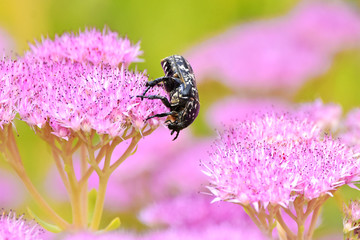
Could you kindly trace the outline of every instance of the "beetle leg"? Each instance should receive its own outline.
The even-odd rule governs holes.
[[[157,95],[152,95],[146,96],[142,95],[144,96],[138,96],[136,97],[141,97],[143,100],[143,98],[154,99],[160,99],[166,107],[170,108],[171,106],[167,98],[163,96]]]
[[[176,140],[179,135],[179,132],[181,131],[176,131],[177,133],[174,139],[173,140],[173,141]],[[175,131],[174,129],[171,133],[172,136]]]
[[[147,87],[145,91],[144,91],[142,95],[138,95],[137,97],[140,97],[143,101],[143,99],[145,95],[150,89],[151,88],[162,82],[165,82],[169,80],[172,80],[178,83],[179,84],[181,84],[181,80],[177,78],[165,76],[165,77],[158,78],[151,81],[146,82],[145,86]]]
[[[171,115],[175,115],[177,113],[174,111],[170,111],[172,112],[168,112],[157,114],[156,114],[147,118],[146,121],[152,118],[157,117],[163,117]]]
[[[167,76],[163,76],[165,77],[161,77],[153,80],[152,81],[148,81],[146,84],[147,87],[152,87],[162,82],[166,82],[167,81],[172,80],[176,82],[180,85],[182,83],[181,80],[181,79],[173,77]]]

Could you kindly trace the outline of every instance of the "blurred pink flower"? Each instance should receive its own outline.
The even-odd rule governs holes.
[[[270,109],[272,108],[280,110],[285,110],[289,109],[288,104],[279,100],[271,99],[247,99],[231,98],[227,98],[217,102],[211,106],[206,114],[207,123],[212,127],[218,130],[222,129],[226,126],[232,124],[234,120],[241,121],[245,120],[254,113],[263,111],[265,109]]]
[[[319,75],[327,70],[331,62],[331,56],[335,52],[356,44],[360,39],[360,16],[344,3],[336,2],[320,1],[322,2],[308,2],[303,4],[288,15],[277,19],[245,24],[235,27],[220,35],[191,49],[187,55],[200,82],[207,78],[220,80],[232,88],[237,87],[246,87],[258,89],[283,89],[287,92],[292,92],[299,88],[303,83],[311,78]]]
[[[0,207],[1,207],[9,209],[13,209],[21,204],[25,201],[25,189],[19,179],[12,175],[8,172],[0,169],[0,187],[1,191],[0,198]]]
[[[60,36],[55,36],[54,40],[47,38],[42,38],[41,43],[36,42],[35,45],[30,45],[31,50],[25,54],[25,58],[38,58],[45,61],[49,60],[62,62],[65,61],[85,63],[91,63],[95,65],[104,64],[108,64],[112,66],[117,66],[120,64],[127,66],[131,63],[140,61],[139,57],[142,53],[140,49],[139,43],[132,45],[129,39],[125,38],[120,38],[116,32],[113,32],[106,28],[101,32],[94,28],[92,29],[87,29],[83,32],[79,31],[79,34],[69,33],[65,33]]]
[[[210,184],[209,189],[215,197],[214,201],[222,200],[245,204],[255,204],[261,203],[265,206],[269,203],[287,206],[298,196],[303,196],[307,201],[327,194],[331,195],[331,191],[345,184],[350,184],[359,178],[360,167],[353,151],[338,140],[335,140],[328,136],[321,137],[321,129],[315,125],[311,120],[299,118],[296,114],[276,112],[262,114],[255,114],[248,120],[241,122],[236,122],[220,134],[220,138],[216,141],[209,159],[204,161],[204,172],[210,177]]]
[[[204,229],[190,230],[178,229],[174,229],[164,230],[148,234],[142,237],[141,240],[184,240],[182,239],[191,240],[197,240],[201,239],[212,240],[235,240],[244,239],[259,240],[263,240],[267,239],[255,228],[237,228],[232,226],[226,225],[214,225]]]
[[[84,233],[79,232],[81,233],[70,234],[61,238],[63,240],[117,240],[121,239],[122,240],[136,240],[136,239],[140,240],[140,238],[135,235],[136,234],[122,232],[118,232],[100,233],[91,233],[83,232]]]
[[[351,146],[355,146],[360,147],[360,108],[353,108],[347,115],[344,121],[343,122],[343,127],[342,131],[340,135],[341,139],[347,144]]]
[[[37,125],[41,129],[47,121],[56,136],[66,139],[74,132],[81,130],[88,132],[93,129],[99,134],[108,134],[112,137],[121,136],[124,130],[130,127],[140,130],[147,124],[152,125],[158,125],[158,120],[153,119],[143,123],[147,117],[167,110],[160,101],[143,101],[135,96],[143,92],[147,77],[142,73],[135,73],[122,68],[114,68],[107,65],[97,66],[86,64],[63,62],[40,62],[33,59],[27,59],[22,62],[22,70],[16,77],[20,93],[20,97],[17,109],[21,118],[31,126]],[[163,94],[162,89],[157,88],[152,90],[152,94]]]
[[[324,104],[321,99],[318,99],[313,102],[304,103],[300,104],[296,111],[301,115],[303,115],[302,117],[310,119],[316,123],[320,128],[333,133],[338,129],[341,121],[342,115],[342,108],[340,105],[333,103]]]
[[[95,234],[85,233],[76,234],[65,237],[63,240],[119,240],[117,239],[126,240],[191,240],[197,240],[201,239],[212,240],[235,240],[247,238],[253,240],[266,240],[257,229],[239,229],[229,226],[219,225],[215,225],[210,228],[202,229],[197,230],[199,231],[188,231],[183,229],[179,229],[163,230],[141,234],[136,235],[134,234],[128,234],[120,232],[104,233]]]
[[[245,120],[254,113],[263,112],[270,109],[274,110],[291,112],[302,118],[307,118],[314,122],[317,126],[326,131],[335,132],[339,127],[342,115],[342,109],[340,105],[332,103],[324,104],[320,98],[312,102],[307,102],[299,104],[290,104],[274,99],[252,99],[252,100],[232,98],[228,98],[217,102],[209,108],[206,118],[211,127],[213,127],[219,130],[231,124],[234,120],[239,121],[243,121]]]
[[[106,200],[106,206],[112,209],[127,210],[142,207],[156,200],[191,192],[198,192],[203,188],[201,185],[206,183],[206,177],[200,171],[199,160],[207,155],[207,150],[211,144],[208,140],[200,141],[188,134],[184,134],[174,145],[171,138],[168,129],[161,127],[154,132],[140,141],[137,152],[122,164],[121,168],[117,169],[109,182]],[[114,155],[115,156],[122,152],[121,146],[115,150]]]
[[[154,227],[160,227],[164,226],[172,228],[183,228],[189,230],[198,230],[217,225],[223,225],[228,224],[238,229],[244,228],[251,225],[256,228],[248,217],[243,209],[233,204],[225,202],[210,203],[210,196],[200,193],[196,194],[192,193],[193,194],[184,194],[174,198],[166,199],[155,203],[144,209],[140,212],[139,219],[147,225]]]
[[[15,212],[11,211],[8,214],[3,211],[0,214],[0,239],[9,240],[41,240],[43,239],[42,235],[44,230],[38,226],[35,222],[26,222],[22,215],[17,217]]]
[[[353,6],[343,1],[338,1],[324,1],[302,2],[290,15],[289,23],[293,28],[294,34],[298,34],[299,39],[303,39],[312,44],[317,48],[326,52],[337,51],[342,48],[359,47],[360,31],[360,16],[358,10]]]

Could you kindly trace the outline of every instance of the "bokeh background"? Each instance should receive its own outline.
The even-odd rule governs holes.
[[[141,169],[136,170],[140,165],[127,166],[134,172],[134,176],[127,176],[125,181],[120,174],[113,178],[114,183],[109,193],[113,200],[109,202],[104,221],[120,214],[122,218],[122,227],[140,230],[146,228],[137,218],[141,208],[162,198],[172,196],[185,192],[199,192],[201,188],[182,186],[186,191],[180,190],[172,191],[173,186],[166,188],[169,194],[139,194],[142,190],[163,184],[177,174],[176,169],[184,168],[182,177],[189,173],[185,170],[192,164],[199,165],[199,160],[206,158],[206,149],[216,135],[210,111],[214,105],[221,109],[223,100],[229,97],[248,103],[252,106],[277,102],[285,105],[313,101],[320,98],[324,103],[333,102],[342,106],[344,116],[350,109],[360,106],[360,22],[360,1],[322,1],[321,4],[330,3],[342,10],[326,17],[323,23],[312,23],[310,18],[308,26],[326,27],[327,35],[311,47],[315,52],[322,52],[326,65],[319,64],[317,69],[304,77],[293,87],[291,83],[277,82],[273,84],[259,84],[260,87],[238,84],[224,76],[206,70],[207,61],[206,47],[224,41],[223,45],[228,45],[235,48],[237,43],[225,39],[235,39],[242,34],[250,34],[242,29],[260,25],[276,38],[285,33],[276,22],[285,22],[301,9],[314,1],[276,0],[203,0],[199,1],[189,0],[176,1],[162,0],[156,1],[134,0],[130,1],[112,0],[65,0],[61,1],[49,0],[15,0],[11,1],[0,1],[0,42],[2,50],[14,57],[29,49],[28,43],[41,40],[42,36],[52,38],[65,32],[76,32],[92,27],[100,29],[107,27],[123,36],[127,36],[134,43],[140,41],[144,61],[130,67],[141,71],[146,70],[151,79],[164,75],[160,65],[160,59],[173,54],[183,54],[192,63],[196,74],[199,68],[199,81],[198,86],[202,108],[198,118],[191,127],[180,134],[180,140],[173,142],[164,127],[158,136],[164,140],[154,143],[150,140],[139,145],[145,149],[139,154]],[[53,172],[53,163],[49,149],[26,124],[16,120],[19,147],[29,175],[39,188],[64,215],[70,215],[70,208],[61,196],[61,184],[49,178],[49,172]],[[15,209],[19,213],[26,212],[26,205],[30,205],[36,212],[37,208],[21,185],[12,175],[5,161],[0,161],[0,203],[0,207]],[[360,195],[358,191],[343,187],[340,193],[326,203],[323,213],[322,222],[316,233],[317,237],[333,233],[341,233],[342,226],[341,203],[342,199],[353,199]],[[233,57],[228,51],[223,56],[220,47],[216,52],[218,60],[233,68],[238,68],[236,54],[242,54],[235,51]],[[288,68],[287,63],[301,65],[306,63],[297,60],[302,49],[297,52],[289,52],[287,58],[295,60],[278,62],[284,69]],[[339,40],[336,46],[327,51],[323,46],[341,34],[348,36]],[[267,39],[266,31],[263,35],[258,34],[259,50]],[[122,197],[116,195],[117,189],[121,189],[130,200],[118,201]],[[323,29],[314,29],[308,33],[307,38],[311,39]],[[234,103],[233,112],[244,111]],[[154,148],[165,153],[153,156]],[[335,29],[339,26],[349,31],[339,32]],[[281,42],[276,46],[276,50],[282,51]],[[194,162],[180,167],[181,162]],[[194,155],[197,149],[205,151]],[[145,159],[149,159],[144,166],[141,162]],[[212,55],[208,60],[216,63]],[[148,163],[152,159],[156,159],[153,164]],[[352,16],[341,18],[348,13]],[[122,187],[125,183],[132,187]],[[194,184],[203,181],[194,180]],[[285,41],[283,48],[288,48]],[[270,27],[262,26],[270,23]],[[153,181],[148,180],[159,177]]]

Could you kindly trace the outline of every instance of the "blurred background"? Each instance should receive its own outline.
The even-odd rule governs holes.
[[[198,192],[206,185],[206,180],[199,175],[186,184],[182,180],[192,164],[198,173],[199,159],[206,160],[206,151],[216,135],[214,129],[220,126],[216,121],[222,121],[230,115],[241,116],[247,111],[271,104],[288,105],[321,99],[325,103],[332,102],[341,105],[343,117],[352,108],[360,106],[360,24],[359,1],[353,1],[237,0],[210,0],[154,1],[136,0],[130,1],[112,0],[62,0],[0,1],[0,49],[13,56],[22,55],[29,48],[28,43],[41,40],[42,36],[52,38],[65,32],[77,32],[88,27],[94,27],[101,30],[106,26],[121,36],[126,36],[134,43],[140,41],[144,61],[130,67],[141,71],[146,70],[151,79],[164,75],[159,61],[168,55],[179,54],[184,55],[192,65],[198,80],[201,105],[200,115],[191,127],[180,134],[179,140],[172,142],[168,132],[165,128],[160,129],[158,135],[162,140],[155,144],[150,139],[141,143],[137,155],[127,169],[131,168],[135,175],[117,173],[109,190],[108,206],[105,220],[121,214],[123,227],[140,230],[147,227],[138,220],[139,212],[149,204],[185,193]],[[61,196],[64,191],[57,179],[51,179],[49,172],[54,172],[53,163],[49,149],[26,124],[16,121],[20,151],[30,176],[39,188],[64,215],[70,215],[70,209],[66,202],[66,197]],[[15,209],[19,213],[25,212],[27,203],[33,208],[37,208],[19,182],[12,176],[5,162],[0,160],[0,207]],[[323,212],[322,222],[316,236],[342,232],[341,199],[355,198],[359,192],[343,187],[340,194],[327,202]],[[163,152],[160,156],[153,153],[156,148]],[[158,190],[146,192],[150,188],[158,188]],[[175,171],[185,169],[180,173]]]

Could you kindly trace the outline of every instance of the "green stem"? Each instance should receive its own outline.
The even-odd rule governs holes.
[[[111,173],[124,161],[130,156],[137,144],[141,138],[141,137],[139,134],[135,136],[132,139],[130,144],[126,150],[120,158],[108,168],[110,170],[110,174]]]
[[[69,178],[70,192],[70,198],[72,210],[73,224],[76,229],[86,228],[86,222],[83,222],[81,207],[81,188],[80,188],[75,174],[72,157],[71,149],[72,141],[67,141],[69,142],[63,142],[62,145],[62,158],[64,162],[65,166],[65,170],[67,174],[68,180]]]
[[[104,201],[105,200],[106,188],[108,180],[113,171],[127,158],[129,157],[136,146],[141,137],[139,133],[132,138],[132,139],[130,144],[123,154],[122,155],[114,164],[110,166],[106,164],[104,164],[103,174],[99,176],[99,185],[97,197],[95,204],[93,217],[90,225],[90,229],[95,230],[93,231],[98,230],[100,223],[103,211]],[[110,159],[111,155],[111,154],[116,146],[117,141],[113,143],[113,144],[106,149],[106,158]]]
[[[98,230],[100,223],[103,211],[103,209],[105,198],[107,183],[108,183],[109,175],[104,175],[103,177],[99,179],[99,185],[98,192],[95,204],[93,217],[90,225],[90,229],[94,231]]]
[[[82,215],[81,213],[83,223],[87,223],[88,219],[88,181],[86,180],[83,185],[78,184],[78,185],[81,190],[80,196],[81,200],[81,209]],[[82,176],[86,173],[87,169],[87,164],[86,147],[83,145],[82,144],[80,148],[81,152],[80,151],[81,159],[81,176]]]
[[[30,194],[37,203],[44,211],[51,220],[55,223],[62,229],[67,229],[70,225],[54,211],[44,199],[32,183],[26,172],[21,159],[11,127],[9,124],[7,135],[8,133],[7,151],[5,151],[5,155],[11,165],[26,187]]]
[[[316,206],[313,211],[313,213],[309,229],[306,235],[306,239],[308,240],[312,239],[312,237],[314,233],[316,225],[317,220],[320,214],[322,206],[324,203],[330,196],[326,195],[317,201]]]
[[[304,222],[305,224],[303,208],[304,204],[304,199],[301,195],[300,197],[297,197],[294,202],[294,206],[296,213],[296,218],[297,216],[296,222],[298,227],[297,240],[304,240],[304,235],[305,229]]]

